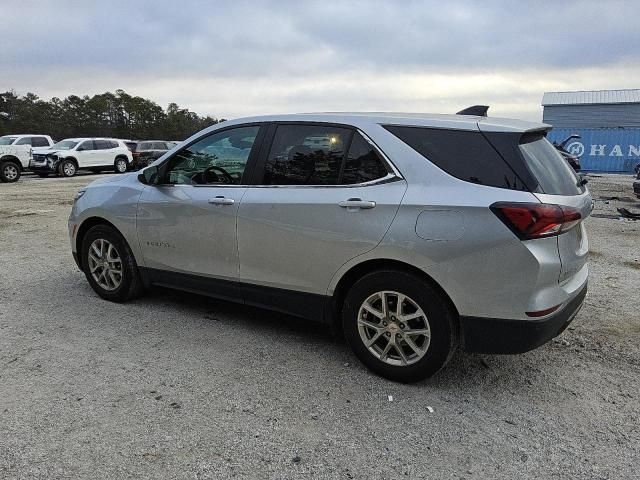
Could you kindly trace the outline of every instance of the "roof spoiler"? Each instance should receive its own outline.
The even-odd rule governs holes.
[[[481,116],[486,117],[489,106],[483,105],[476,105],[463,109],[455,114],[460,115]]]

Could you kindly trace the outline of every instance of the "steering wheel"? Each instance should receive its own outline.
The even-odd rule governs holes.
[[[207,176],[208,173],[213,171],[216,170],[220,172],[223,176],[225,180],[225,183],[232,184],[234,183],[234,181],[230,174],[223,168],[218,166],[209,166],[204,170],[202,174],[204,179],[206,180]],[[217,181],[218,175],[214,173],[216,177],[216,181]]]

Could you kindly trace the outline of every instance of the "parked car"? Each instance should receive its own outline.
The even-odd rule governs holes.
[[[562,332],[581,307],[587,290],[587,238],[583,221],[591,212],[591,196],[546,137],[548,125],[476,116],[365,114],[306,114],[257,117],[226,122],[195,134],[159,163],[117,179],[99,180],[78,192],[68,221],[73,255],[94,291],[104,299],[121,302],[137,297],[150,285],[160,285],[276,310],[341,327],[356,355],[371,370],[396,381],[409,382],[428,377],[442,368],[458,346],[472,353],[521,353],[537,347]]]
[[[32,147],[25,145],[0,145],[0,181],[4,183],[12,183],[18,181],[23,171],[28,167],[32,157]]]
[[[70,138],[57,143],[47,150],[34,153],[30,168],[40,176],[45,177],[52,173],[56,173],[62,176],[69,177],[74,176],[78,169],[82,169],[97,172],[104,170],[113,170],[117,173],[126,173],[132,160],[132,155],[123,141],[109,138]]]
[[[9,183],[18,181],[23,171],[28,168],[32,158],[32,153],[40,147],[47,147],[53,144],[52,138],[46,135],[26,134],[21,134],[17,135],[5,135],[0,137],[0,182]]]
[[[169,142],[157,140],[150,140],[148,141],[138,141],[133,145],[131,147],[133,158],[131,168],[135,170],[148,166],[168,151],[173,148],[173,145]]]

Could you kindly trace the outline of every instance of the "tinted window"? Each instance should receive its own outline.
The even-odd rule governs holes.
[[[94,140],[94,149],[97,150],[103,150],[111,148],[109,142],[106,140]]]
[[[16,142],[15,145],[31,145],[32,137],[23,137]]]
[[[277,130],[266,162],[263,183],[267,185],[337,185],[346,147],[352,134],[351,130],[343,128],[327,126],[301,125],[279,125]]]
[[[151,142],[140,142],[139,144],[138,142],[137,150],[135,150],[139,152],[142,151],[146,151],[154,149]]]
[[[450,130],[416,127],[394,126],[386,126],[385,128],[437,166],[454,177],[470,182],[490,186],[519,190],[527,189],[520,179],[479,131]]]
[[[153,142],[153,149],[156,150],[167,150],[167,149],[166,145],[162,142]]]
[[[378,155],[374,147],[362,137],[359,133],[355,133],[346,159],[341,179],[341,184],[354,184],[372,181],[386,176],[388,172],[384,163]]]
[[[35,147],[48,147],[49,143],[47,139],[43,137],[33,137],[32,140],[32,146]]]
[[[135,152],[137,147],[137,143],[135,142],[124,142],[127,147],[131,152]]]
[[[547,194],[564,195],[576,195],[581,193],[581,189],[578,185],[578,180],[573,170],[556,149],[545,137],[539,134],[525,134],[520,141],[520,150],[527,166],[533,175],[538,180],[541,191]]]
[[[188,147],[181,150],[171,157],[166,174],[166,183],[175,184],[241,184],[246,164],[260,127],[255,126],[232,129],[210,135]]]

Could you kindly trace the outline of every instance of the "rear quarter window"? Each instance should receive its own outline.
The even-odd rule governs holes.
[[[458,179],[477,184],[516,190],[529,190],[523,182],[479,131],[454,130],[405,126],[383,126],[386,129],[438,167]]]
[[[578,180],[573,170],[552,144],[542,134],[526,134],[521,137],[519,144],[519,150],[528,169],[537,180],[541,191],[546,194],[571,196],[581,194],[583,190],[579,185]]]

